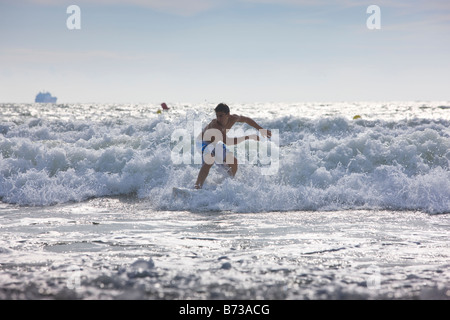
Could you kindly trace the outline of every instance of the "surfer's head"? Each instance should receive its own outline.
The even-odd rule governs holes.
[[[226,114],[230,114],[230,110],[228,106],[226,104],[222,103],[220,103],[215,109],[216,114],[217,112],[221,112]]]
[[[225,104],[221,103],[215,109],[217,122],[223,126],[224,126],[227,124],[229,116],[230,116],[230,111],[229,107]]]

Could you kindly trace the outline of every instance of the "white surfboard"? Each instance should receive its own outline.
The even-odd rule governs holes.
[[[196,189],[185,188],[173,187],[172,194],[174,197],[179,198],[186,198],[190,197],[196,192],[198,192],[198,190]]]

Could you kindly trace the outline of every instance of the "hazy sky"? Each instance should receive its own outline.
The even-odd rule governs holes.
[[[310,0],[131,0],[28,0],[10,1],[0,0],[0,102],[33,102],[38,91],[47,90],[58,97],[58,102],[200,102],[205,101],[224,102],[280,102],[382,100],[450,100],[450,0],[402,1]],[[67,7],[73,4],[80,6],[81,30],[69,30],[66,24],[68,18]],[[370,30],[365,23],[372,14],[365,12],[372,3],[381,9],[381,30]]]

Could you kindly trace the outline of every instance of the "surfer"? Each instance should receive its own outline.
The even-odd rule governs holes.
[[[215,161],[214,159],[216,155],[217,143],[221,141],[222,145],[221,151],[222,155],[217,155],[222,157],[222,162],[225,166],[230,176],[234,177],[238,168],[238,163],[232,152],[227,149],[226,145],[235,145],[249,139],[259,141],[259,135],[252,135],[236,138],[229,138],[226,134],[236,122],[243,122],[260,131],[263,136],[269,138],[271,137],[271,131],[264,129],[260,126],[252,119],[248,117],[232,114],[230,114],[230,109],[226,104],[220,103],[215,109],[216,119],[212,120],[203,130],[198,139],[202,141],[202,152],[203,162],[194,187],[197,189],[201,189],[209,173],[209,171]]]

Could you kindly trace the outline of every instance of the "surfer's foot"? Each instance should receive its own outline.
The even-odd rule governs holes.
[[[201,186],[197,184],[195,184],[194,187],[196,189],[201,189]]]

